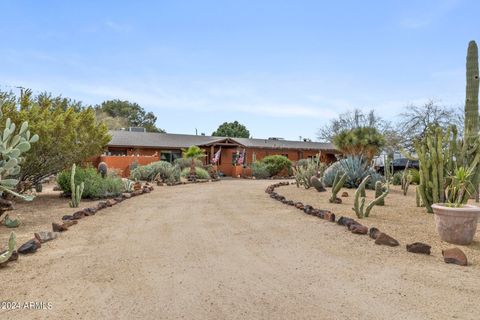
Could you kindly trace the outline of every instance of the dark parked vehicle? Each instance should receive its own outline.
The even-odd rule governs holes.
[[[394,159],[391,164],[393,168],[393,172],[403,171],[407,165],[408,162],[408,168],[420,169],[419,168],[419,164],[418,160],[410,160],[406,158],[397,158],[399,159]],[[382,163],[382,165],[378,167],[377,171],[382,174],[384,174],[384,166]]]

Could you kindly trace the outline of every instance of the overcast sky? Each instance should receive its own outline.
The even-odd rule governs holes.
[[[14,1],[2,0],[0,6],[2,17],[0,32],[3,44],[0,53],[0,88],[5,90],[20,86],[32,88],[35,92],[48,91],[93,104],[115,98],[135,101],[158,116],[157,125],[172,133],[212,133],[221,122],[237,120],[246,125],[253,137],[264,138],[274,136],[297,140],[300,136],[315,139],[316,130],[339,113],[355,108],[376,109],[382,117],[393,120],[405,105],[435,99],[446,105],[457,107],[463,105],[465,81],[465,56],[469,39],[480,40],[480,1],[471,0],[375,1],[284,1],[280,0],[156,1]]]

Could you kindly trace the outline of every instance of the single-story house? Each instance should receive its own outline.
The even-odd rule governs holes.
[[[102,161],[106,163],[109,168],[118,170],[124,176],[128,176],[131,165],[135,163],[142,165],[161,160],[171,162],[178,158],[182,157],[182,150],[195,145],[205,150],[206,156],[204,160],[205,165],[210,163],[220,149],[220,156],[217,166],[219,171],[228,176],[236,176],[245,172],[244,167],[269,155],[283,155],[293,161],[314,157],[320,154],[321,161],[328,163],[335,161],[335,155],[339,153],[332,144],[306,141],[290,141],[277,138],[261,139],[218,137],[210,136],[162,133],[142,132],[119,130],[109,131],[112,137],[104,154],[97,159],[95,163]],[[237,165],[235,160],[239,153],[245,153],[243,165]]]

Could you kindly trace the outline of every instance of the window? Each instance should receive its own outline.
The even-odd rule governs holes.
[[[174,161],[182,156],[180,151],[161,151],[160,154],[160,160],[162,161],[166,161],[170,163],[173,163]]]
[[[108,155],[115,156],[126,156],[127,154],[127,150],[125,149],[112,149],[108,151]]]

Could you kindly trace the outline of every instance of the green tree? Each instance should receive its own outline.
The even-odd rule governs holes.
[[[250,133],[248,129],[237,121],[233,121],[235,122],[225,122],[219,126],[217,130],[212,133],[212,136],[233,137],[245,138],[249,138],[250,137]]]
[[[19,176],[20,181],[28,181],[34,184],[51,175],[59,172],[75,163],[80,163],[102,153],[106,145],[110,140],[107,127],[103,124],[97,124],[93,108],[84,108],[77,102],[59,97],[54,97],[44,94],[36,96],[30,95],[29,99],[25,99],[25,92],[19,99],[12,92],[0,92],[0,105],[5,116],[11,118],[14,123],[21,123],[27,120],[30,130],[42,137],[25,155]]]
[[[385,138],[375,127],[359,127],[348,130],[343,130],[333,137],[333,144],[346,155],[361,155],[370,161],[382,148],[385,144]]]
[[[126,119],[128,126],[135,127],[143,127],[149,132],[166,132],[162,129],[156,127],[156,123],[157,117],[151,112],[146,112],[139,104],[121,100],[118,99],[114,100],[110,100],[102,102],[102,104],[95,107],[97,114],[105,113],[109,116],[113,118],[117,118]],[[109,128],[112,129],[117,129],[115,128]],[[106,121],[107,124],[110,123]]]

